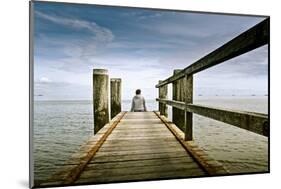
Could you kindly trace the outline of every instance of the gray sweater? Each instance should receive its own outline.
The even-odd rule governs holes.
[[[138,111],[147,111],[145,103],[145,100],[143,96],[139,95],[135,95],[132,100],[131,112]]]

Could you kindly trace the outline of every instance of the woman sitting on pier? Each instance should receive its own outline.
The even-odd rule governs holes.
[[[147,111],[145,103],[145,99],[144,98],[141,94],[141,90],[139,89],[136,90],[136,94],[133,98],[132,101],[131,112],[145,112]]]

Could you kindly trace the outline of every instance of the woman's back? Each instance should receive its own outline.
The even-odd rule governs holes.
[[[132,113],[134,111],[146,111],[145,101],[144,97],[139,94],[138,94],[134,96],[132,100],[132,105],[131,109]]]

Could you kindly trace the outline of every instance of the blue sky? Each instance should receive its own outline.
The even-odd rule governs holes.
[[[122,78],[122,91],[123,99],[130,99],[134,94],[135,88],[141,88],[147,99],[157,98],[158,91],[155,87],[159,80],[167,78],[173,73],[173,69],[179,69],[184,68],[246,30],[263,20],[263,17],[236,16],[168,11],[161,11],[142,9],[107,7],[91,5],[83,5],[35,2],[34,15],[34,75],[35,89],[34,93],[37,99],[53,100],[68,99],[92,99],[92,68],[99,68],[109,69],[110,78],[117,77]],[[194,76],[194,86],[195,94],[212,95],[216,94],[223,95],[240,94],[245,95],[258,94],[262,95],[267,94],[267,68],[268,64],[267,51],[267,45],[205,71],[199,73]]]

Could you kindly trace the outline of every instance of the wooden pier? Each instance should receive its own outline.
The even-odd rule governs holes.
[[[265,20],[241,34],[224,45],[184,69],[175,70],[172,76],[159,82],[156,86],[159,90],[159,98],[155,99],[159,102],[159,111],[149,112],[121,112],[121,78],[110,78],[110,88],[107,70],[99,69],[93,69],[93,102],[95,134],[88,139],[81,147],[64,165],[60,170],[52,175],[50,179],[37,185],[41,187],[54,186],[119,182],[182,178],[186,178],[213,175],[226,175],[230,173],[219,163],[207,155],[196,143],[193,139],[193,126],[192,118],[194,113],[233,125],[264,136],[269,136],[269,124],[268,115],[258,113],[212,107],[193,104],[193,75],[203,70],[250,51],[269,43],[269,18]],[[173,86],[173,100],[167,99],[167,86],[171,82]],[[167,108],[168,104],[173,107],[173,120],[169,122]]]
[[[66,162],[63,168],[45,183],[43,183],[39,186],[73,185],[80,184],[119,182],[162,179],[182,178],[211,175],[219,175],[228,173],[226,169],[220,164],[211,158],[192,142],[184,141],[184,133],[179,130],[173,123],[168,121],[164,116],[160,116],[159,112],[120,112],[115,118],[84,144],[78,152],[74,154],[70,160]]]

